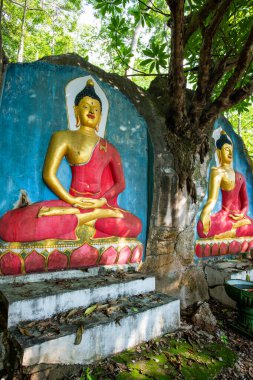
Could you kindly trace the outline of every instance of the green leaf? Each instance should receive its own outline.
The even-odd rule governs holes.
[[[95,304],[91,306],[86,309],[84,313],[85,316],[89,315],[95,311],[97,307],[97,304]]]
[[[142,51],[144,52],[143,53],[147,56],[151,57],[155,57],[155,53],[151,50],[150,49],[146,49]]]
[[[153,73],[152,72],[154,69],[155,65],[155,61],[153,61],[150,66],[149,69],[149,73]]]
[[[115,9],[118,13],[122,13],[122,9],[120,7],[116,6]]]
[[[140,62],[140,65],[143,66],[147,65],[152,62],[153,62],[153,59],[151,58],[144,60]]]

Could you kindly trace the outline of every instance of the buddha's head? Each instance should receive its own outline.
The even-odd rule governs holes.
[[[232,163],[233,157],[233,147],[232,143],[228,138],[225,132],[223,131],[221,131],[221,133],[220,137],[216,142],[217,154],[219,161],[221,165],[228,164],[230,165]]]
[[[97,132],[99,124],[101,119],[102,107],[102,103],[100,99],[96,93],[94,88],[94,84],[92,80],[88,80],[84,89],[77,94],[75,98],[75,104],[74,108],[76,120],[76,124],[79,128],[79,126],[84,126],[96,129]]]

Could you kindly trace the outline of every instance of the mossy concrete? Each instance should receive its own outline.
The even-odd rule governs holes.
[[[181,377],[190,380],[198,380],[215,379],[216,377],[223,368],[232,366],[236,359],[236,354],[224,344],[220,343],[207,343],[203,348],[195,344],[190,344],[183,339],[179,340],[171,339],[163,348],[159,353],[155,354],[152,350],[146,349],[145,345],[141,346],[137,354],[136,350],[127,351],[111,359],[117,363],[126,365],[126,370],[121,372],[115,376],[115,380],[142,379],[146,379],[173,380]],[[98,380],[103,373],[103,365],[92,368],[85,368],[84,373],[89,374],[91,380]],[[108,380],[111,378],[106,376],[102,380]]]

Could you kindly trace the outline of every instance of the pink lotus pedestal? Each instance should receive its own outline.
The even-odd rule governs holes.
[[[248,252],[253,248],[253,237],[241,237],[237,238],[229,238],[220,240],[216,239],[200,239],[196,240],[195,245],[195,253],[198,258],[203,258],[217,256],[234,255],[239,253]]]
[[[119,238],[115,237],[96,239],[92,238],[93,234],[92,229],[86,228],[78,232],[78,240],[74,241],[48,240],[35,242],[21,243],[12,243],[0,242],[0,275],[17,275],[31,273],[83,268],[104,265],[126,264],[131,263],[140,263],[143,251],[143,246],[141,242],[133,238]]]

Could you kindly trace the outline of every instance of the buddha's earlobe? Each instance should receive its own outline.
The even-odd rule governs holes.
[[[80,121],[78,113],[78,107],[76,106],[74,106],[74,110],[76,121],[76,128],[79,128],[80,126]]]
[[[221,160],[221,151],[218,149],[216,150],[218,159],[220,164],[222,163]]]
[[[101,113],[97,124],[95,128],[95,131],[98,132],[99,130],[100,123],[102,114]]]
[[[76,128],[80,128],[80,122],[79,117],[76,117]]]

